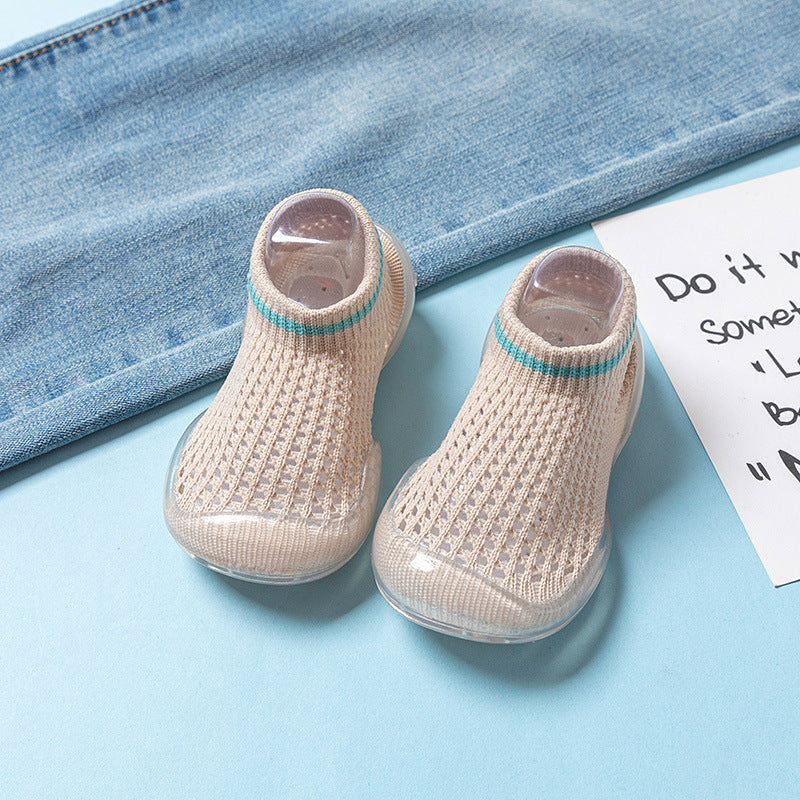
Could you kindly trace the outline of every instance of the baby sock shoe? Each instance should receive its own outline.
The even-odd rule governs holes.
[[[360,202],[341,192],[315,190],[292,196],[277,206],[263,222],[253,247],[248,284],[248,299],[240,349],[228,376],[208,410],[190,425],[175,450],[165,490],[165,517],[173,537],[190,556],[213,569],[242,579],[270,583],[295,583],[317,579],[337,569],[355,554],[372,526],[381,482],[381,451],[370,430],[378,374],[404,335],[413,306],[415,278],[405,249],[392,234],[374,224]]]
[[[636,326],[636,300],[632,282],[622,266],[602,252],[582,247],[563,247],[538,256],[516,277],[491,326],[475,382],[439,450],[408,470],[390,498],[377,523],[372,552],[374,572],[381,592],[394,608],[419,624],[456,636],[494,642],[522,642],[541,638],[565,626],[587,602],[605,569],[611,541],[606,511],[606,498],[612,464],[628,436],[639,405],[644,374],[641,343]]]

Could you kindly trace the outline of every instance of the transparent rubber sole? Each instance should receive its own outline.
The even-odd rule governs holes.
[[[298,585],[315,581],[323,578],[335,572],[349,562],[354,556],[356,551],[339,562],[316,571],[301,574],[286,576],[277,575],[265,576],[261,574],[225,568],[219,565],[206,560],[182,547],[187,554],[199,564],[226,576],[249,582],[270,585]]]
[[[357,553],[367,536],[374,520],[380,492],[382,466],[380,446],[375,441],[363,466],[360,497],[347,515],[323,520],[255,512],[242,513],[185,511],[177,503],[176,483],[181,456],[194,428],[204,414],[200,414],[185,430],[173,453],[165,482],[163,504],[168,529],[181,548],[193,559],[209,569],[241,580],[269,584],[300,584],[320,579],[342,567]],[[394,234],[376,225],[382,238],[388,239],[396,250],[402,263],[405,303],[398,328],[387,350],[384,366],[396,351],[407,329],[414,307],[416,278],[407,252]]]
[[[373,572],[381,594],[393,608],[415,623],[451,636],[488,643],[526,643],[544,638],[562,629],[577,616],[592,596],[602,577],[609,559],[612,539],[608,512],[606,508],[604,528],[597,545],[580,573],[562,592],[545,603],[526,601],[507,591],[481,573],[409,540],[394,524],[394,506],[405,484],[423,461],[419,461],[407,471],[390,497],[378,520],[373,540],[372,557]],[[615,461],[629,437],[640,405],[644,382],[644,360],[640,333],[637,328],[635,338],[637,369],[631,404],[615,455]]]

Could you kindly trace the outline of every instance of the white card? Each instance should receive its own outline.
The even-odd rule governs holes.
[[[600,221],[592,225],[604,248],[627,268],[636,285],[640,319],[732,501],[774,585],[800,580],[800,255],[800,168],[792,170]]]

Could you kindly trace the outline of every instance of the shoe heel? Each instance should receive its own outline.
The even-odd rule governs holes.
[[[398,254],[402,263],[403,271],[404,295],[404,305],[399,326],[387,350],[383,365],[387,364],[396,351],[407,329],[414,308],[417,280],[410,258],[405,248],[395,234],[383,227],[376,224],[379,236],[384,237],[390,241]]]

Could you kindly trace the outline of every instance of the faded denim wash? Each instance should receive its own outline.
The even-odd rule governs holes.
[[[422,287],[520,245],[594,217],[800,132],[797,0],[600,0],[584,3],[567,0],[438,2],[226,0],[155,0],[144,6],[123,5],[0,53],[0,127],[2,131],[0,213],[0,468],[5,468],[223,376],[237,350],[251,241],[267,209],[291,192],[317,186],[347,190],[408,245]]]

